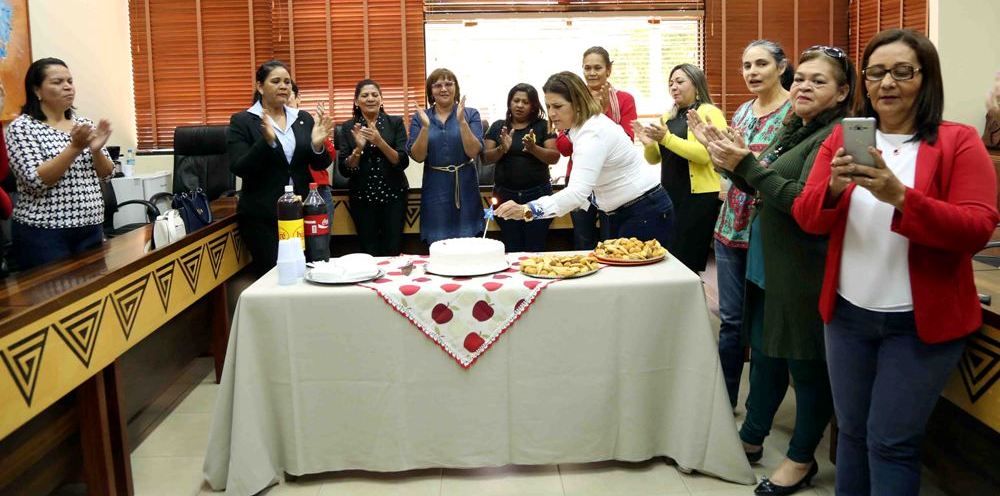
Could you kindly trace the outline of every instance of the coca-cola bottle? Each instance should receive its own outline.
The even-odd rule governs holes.
[[[303,205],[305,236],[305,252],[307,261],[311,262],[318,261],[327,261],[330,257],[330,243],[329,236],[330,228],[326,202],[319,194],[317,188],[317,183],[310,183],[310,191]]]
[[[285,192],[278,200],[277,205],[278,227],[278,240],[298,238],[302,241],[302,246],[305,250],[304,234],[303,209],[302,201],[299,196],[295,195],[292,185],[285,185]]]

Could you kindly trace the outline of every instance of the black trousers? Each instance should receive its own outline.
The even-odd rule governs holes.
[[[278,246],[278,228],[276,219],[264,219],[240,214],[239,223],[241,236],[253,258],[250,268],[256,277],[260,277],[276,265]]]
[[[376,256],[394,256],[399,255],[405,218],[407,200],[404,196],[386,204],[371,203],[351,198],[350,203],[350,212],[356,228],[360,244],[363,252]]]

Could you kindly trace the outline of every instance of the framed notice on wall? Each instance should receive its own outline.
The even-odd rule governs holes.
[[[7,121],[17,116],[25,100],[24,89],[24,76],[32,61],[31,56],[27,0],[0,0],[0,81],[6,93],[0,114],[0,120]]]

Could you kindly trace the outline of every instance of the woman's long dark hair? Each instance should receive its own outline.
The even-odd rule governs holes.
[[[48,57],[40,59],[33,62],[29,67],[25,75],[24,86],[26,98],[26,102],[21,109],[21,113],[40,121],[46,121],[47,118],[41,107],[41,102],[35,91],[42,86],[46,77],[46,72],[48,67],[54,65],[59,65],[68,68],[67,64],[60,59]],[[72,119],[74,107],[72,106],[64,112],[65,119]]]
[[[274,70],[278,68],[283,68],[290,74],[292,73],[285,64],[281,60],[272,59],[262,64],[258,68],[255,75],[255,79],[257,83],[263,84],[266,80],[269,74]],[[253,95],[252,104],[262,100],[262,95],[259,91],[255,89]]]
[[[508,94],[507,101],[507,108],[505,124],[508,130],[512,129],[513,118],[511,108],[511,103],[513,98],[517,92],[525,92],[531,105],[531,110],[529,110],[529,125],[541,119],[545,118],[544,110],[542,108],[537,90],[532,85],[525,83],[520,83],[511,88]]]
[[[872,53],[879,47],[896,42],[901,42],[907,45],[916,53],[922,79],[920,90],[914,102],[915,110],[915,134],[913,141],[926,141],[931,144],[935,143],[938,135],[938,129],[943,119],[944,98],[943,81],[939,56],[935,47],[929,39],[921,34],[911,30],[892,29],[878,33],[868,44],[863,54],[861,66],[862,71],[867,67]],[[866,91],[857,91],[854,108],[856,116],[879,118]]]
[[[357,98],[359,97],[360,93],[364,86],[371,85],[375,87],[381,96],[381,87],[377,82],[371,79],[363,79],[358,82],[355,89],[354,96],[353,110],[352,113],[354,122],[365,123],[364,117],[360,108],[357,104]],[[385,114],[384,106],[380,105],[379,114]]]

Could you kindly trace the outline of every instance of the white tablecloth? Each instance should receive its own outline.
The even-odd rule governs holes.
[[[480,467],[513,464],[549,464],[609,460],[640,461],[665,454],[681,465],[739,483],[756,482],[742,450],[726,391],[700,280],[675,259],[645,267],[607,267],[594,276],[556,282],[543,291],[534,304],[471,369],[464,370],[371,290],[357,286],[321,287],[305,283],[279,287],[273,270],[242,293],[232,329],[204,467],[209,485],[236,495],[252,495],[273,483],[283,471],[295,475],[340,470],[398,471],[431,467]]]

